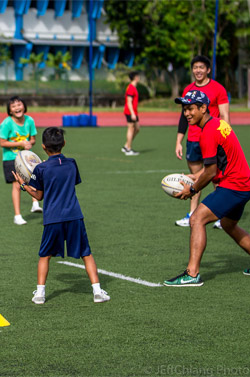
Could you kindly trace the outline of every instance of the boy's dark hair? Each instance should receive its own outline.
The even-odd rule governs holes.
[[[44,130],[42,137],[42,142],[46,148],[50,153],[57,153],[61,151],[64,145],[64,132],[65,131],[60,128],[56,127],[49,127]]]
[[[195,104],[198,108],[199,109],[202,107],[203,103],[199,102],[196,102]],[[208,105],[207,107],[207,111],[206,111],[209,115],[210,112],[208,108]]]
[[[205,56],[201,55],[197,55],[199,56],[196,56],[192,59],[191,64],[191,68],[193,68],[193,65],[198,62],[201,62],[205,64],[208,70],[209,69],[211,68],[211,63],[209,59]]]
[[[131,81],[133,81],[135,77],[140,75],[139,71],[132,71],[134,72],[130,72],[128,75]]]
[[[18,96],[14,96],[10,98],[7,103],[7,113],[10,117],[11,116],[10,105],[14,103],[15,102],[22,102],[24,106],[24,113],[28,112],[27,111],[27,106],[24,100]]]

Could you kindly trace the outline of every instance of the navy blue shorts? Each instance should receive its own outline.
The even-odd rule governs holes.
[[[87,256],[91,254],[91,250],[89,244],[87,235],[84,223],[83,219],[71,221],[45,225],[44,228],[39,254],[40,257],[51,256],[60,256],[64,259],[64,254],[65,242],[66,240],[67,251],[67,255],[71,257],[79,259],[81,257]]]
[[[202,155],[200,147],[199,142],[195,142],[189,141],[187,139],[186,150],[186,159],[189,161],[194,162],[199,161],[203,161]]]
[[[237,221],[241,218],[244,208],[246,204],[250,199],[250,191],[239,191],[223,188],[218,186],[215,191],[208,195],[202,202],[205,205],[220,219],[224,217]]]

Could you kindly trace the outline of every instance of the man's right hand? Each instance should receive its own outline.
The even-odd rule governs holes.
[[[176,144],[176,150],[175,150],[177,158],[181,160],[182,160],[183,150],[182,145],[180,144]]]
[[[135,114],[131,114],[131,118],[134,122],[135,121],[137,120],[137,116]]]

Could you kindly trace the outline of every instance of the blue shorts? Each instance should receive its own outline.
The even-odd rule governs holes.
[[[51,256],[60,256],[64,259],[64,252],[65,242],[66,240],[67,251],[67,255],[71,257],[79,259],[81,257],[87,256],[91,254],[91,250],[89,244],[85,227],[83,219],[71,221],[45,225],[44,228],[39,254],[40,257]]]
[[[205,205],[220,219],[224,217],[237,221],[241,218],[244,208],[246,204],[250,199],[250,191],[239,191],[223,188],[218,186],[215,191],[208,195],[202,202]]]
[[[199,161],[203,161],[202,155],[200,147],[199,142],[195,142],[189,141],[187,139],[186,150],[186,159],[189,161],[194,162]]]

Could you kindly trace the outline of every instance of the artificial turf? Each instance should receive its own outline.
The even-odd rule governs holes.
[[[10,327],[0,327],[0,376],[25,377],[59,377],[78,376],[97,377],[112,376],[119,377],[136,376],[198,376],[229,377],[250,375],[249,338],[249,300],[250,278],[242,274],[243,269],[250,267],[250,258],[222,231],[212,229],[212,225],[207,225],[208,241],[201,267],[201,275],[205,283],[203,287],[182,289],[162,287],[148,287],[100,274],[101,285],[111,296],[111,301],[103,304],[93,304],[91,286],[84,270],[56,263],[58,258],[52,260],[46,288],[47,302],[43,305],[36,305],[31,302],[32,292],[36,287],[36,271],[40,241],[43,227],[41,214],[30,214],[31,199],[26,193],[22,193],[22,214],[29,224],[19,227],[14,225],[10,186],[6,185],[1,171],[1,235],[0,312],[10,323]],[[77,187],[77,194],[85,216],[85,221],[91,246],[98,268],[157,283],[184,271],[188,259],[189,229],[176,227],[173,223],[188,211],[188,203],[170,198],[162,191],[160,183],[163,176],[173,172],[187,172],[186,162],[177,160],[174,153],[176,132],[174,127],[148,127],[142,129],[133,147],[141,152],[139,157],[125,157],[120,150],[125,138],[125,128],[87,129],[66,129],[66,144],[64,154],[77,160],[83,183]],[[249,136],[250,127],[234,127],[250,163]],[[40,145],[42,129],[39,130],[34,150],[42,159],[46,157]],[[241,222],[242,228],[249,229],[249,205],[247,205]],[[203,196],[213,189],[210,185],[204,191]],[[81,260],[64,259],[79,264]]]

